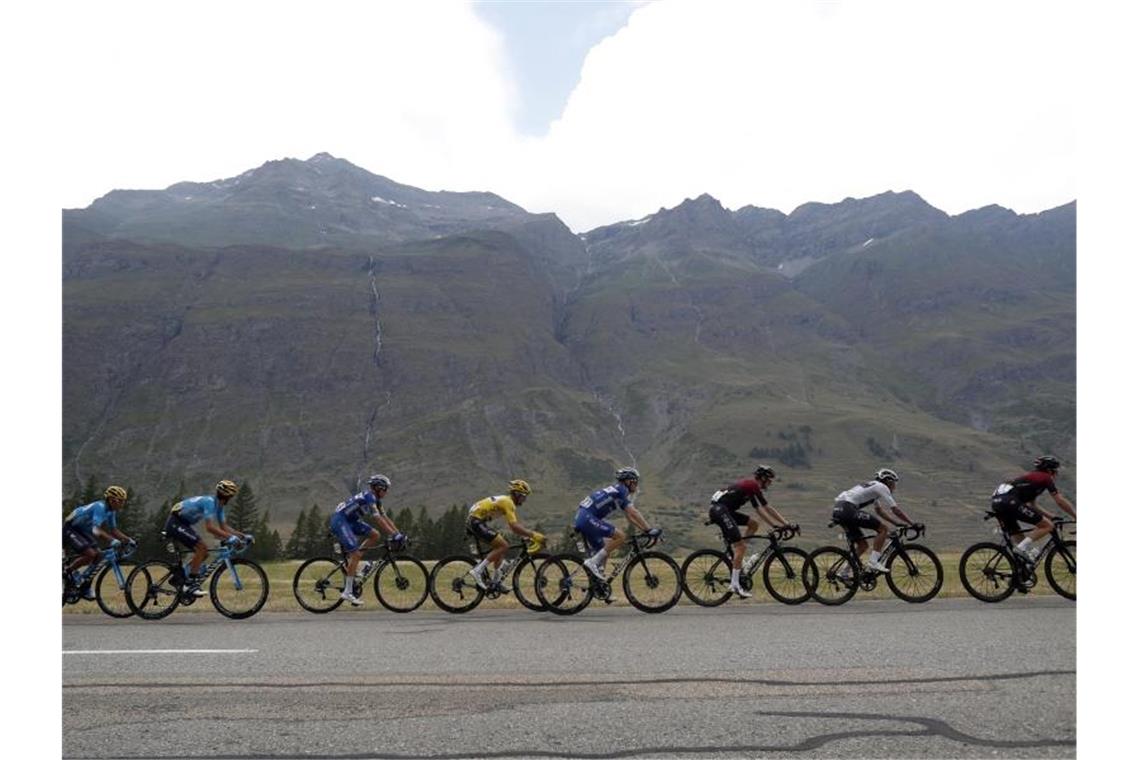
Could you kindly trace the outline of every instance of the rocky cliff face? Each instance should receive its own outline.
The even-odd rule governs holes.
[[[994,207],[950,218],[909,192],[802,207],[789,215],[748,207],[732,213],[707,195],[647,217],[574,236],[554,215],[535,215],[486,193],[431,193],[403,186],[323,154],[308,161],[274,161],[237,178],[158,191],[114,192],[84,210],[64,212],[64,484],[94,472],[130,483],[161,500],[183,480],[196,491],[224,476],[251,481],[283,524],[312,502],[332,506],[359,477],[380,469],[395,478],[391,502],[440,507],[485,496],[511,477],[527,477],[538,489],[525,510],[549,529],[565,522],[584,491],[604,483],[617,463],[637,463],[646,478],[639,506],[690,543],[705,535],[698,516],[710,492],[764,460],[780,470],[774,503],[823,537],[827,506],[836,492],[886,462],[905,472],[904,500],[943,538],[977,531],[966,510],[982,507],[993,484],[1044,448],[1070,458],[1075,448],[1075,207],[1024,217]]]

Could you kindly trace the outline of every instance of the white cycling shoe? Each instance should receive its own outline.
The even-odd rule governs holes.
[[[883,573],[889,573],[889,568],[881,563],[880,561],[868,561],[866,565],[866,569],[872,570]]]
[[[343,600],[347,601],[353,606],[358,607],[362,605],[363,601],[359,598],[353,595],[351,591],[346,589],[341,593],[340,598]]]
[[[730,591],[738,596],[738,597],[743,599],[752,598],[753,594],[745,590],[738,586],[730,586]]]
[[[586,569],[598,580],[602,581],[606,580],[604,572],[600,569],[589,559],[582,562]]]

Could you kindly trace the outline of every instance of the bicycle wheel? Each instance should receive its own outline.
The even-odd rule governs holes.
[[[391,611],[401,613],[411,612],[421,606],[428,594],[429,579],[427,569],[421,561],[411,556],[401,556],[384,561],[374,575],[374,588],[377,598],[383,606]]]
[[[646,551],[626,566],[622,576],[623,591],[628,601],[639,610],[649,613],[661,613],[673,607],[682,595],[682,585],[680,571],[675,561],[669,555],[656,551]]]
[[[340,596],[345,587],[345,569],[343,564],[335,559],[323,557],[306,560],[295,573],[292,584],[294,596],[302,608],[310,612],[320,614],[328,613],[341,605],[343,601]]]
[[[545,608],[557,615],[574,615],[589,605],[594,595],[591,579],[580,557],[572,554],[562,554],[550,557],[539,566],[536,576],[536,592],[543,602]]]
[[[1045,573],[1050,586],[1062,597],[1072,600],[1076,600],[1076,541],[1067,539],[1064,543],[1064,551],[1061,551],[1057,545],[1052,546],[1045,560]]]
[[[770,595],[777,600],[785,604],[794,605],[800,604],[811,597],[809,577],[811,564],[808,554],[804,550],[793,547],[779,548],[765,562],[762,572],[764,584]]]
[[[179,603],[181,585],[174,582],[181,579],[181,573],[175,575],[176,566],[161,560],[150,560],[134,567],[126,579],[126,597],[129,607],[138,617],[148,620],[158,620],[172,613]]]
[[[119,563],[119,575],[114,572],[113,566],[109,565],[103,568],[95,581],[96,599],[99,606],[105,614],[115,618],[128,618],[135,614],[130,606],[126,591],[126,580],[135,565]]]
[[[705,607],[715,607],[724,603],[730,598],[731,566],[723,552],[710,549],[693,552],[685,560],[681,568],[682,586],[685,594],[695,604]]]
[[[477,585],[470,571],[476,564],[475,559],[465,555],[455,555],[441,560],[433,567],[429,579],[429,591],[434,602],[442,609],[450,613],[461,614],[475,608],[483,599],[484,593]]]
[[[853,597],[859,586],[858,578],[860,573],[859,566],[848,551],[832,546],[826,546],[815,550],[809,556],[809,563],[815,568],[810,571],[815,580],[810,589],[811,596],[822,604],[830,606],[840,605],[848,601]]]
[[[981,601],[990,603],[999,602],[1011,595],[1014,590],[1015,568],[1014,559],[1005,548],[997,544],[982,542],[969,547],[962,556],[959,565],[959,575],[963,586],[970,595]]]
[[[918,544],[905,544],[893,555],[888,563],[887,584],[894,594],[905,601],[912,603],[923,603],[935,597],[943,585],[943,568],[936,554],[926,547]]]
[[[269,590],[269,583],[266,574],[259,564],[251,560],[239,558],[230,560],[230,566],[220,566],[211,578],[209,592],[212,603],[221,614],[232,619],[245,619],[257,613],[267,601]]]
[[[552,555],[544,552],[533,555],[525,555],[515,569],[512,575],[512,588],[515,596],[522,605],[533,611],[545,611],[546,605],[538,594],[537,585],[539,580],[537,570],[541,563]]]

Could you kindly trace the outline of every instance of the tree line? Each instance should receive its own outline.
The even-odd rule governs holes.
[[[301,559],[332,554],[334,539],[329,530],[330,513],[315,504],[300,513],[289,537],[284,541],[277,530],[269,528],[270,508],[260,508],[251,484],[242,483],[236,496],[225,507],[226,522],[236,530],[254,535],[255,541],[246,556],[261,561]],[[408,552],[423,559],[439,559],[448,555],[471,553],[474,539],[466,534],[465,526],[468,508],[457,503],[448,508],[438,517],[432,518],[423,504],[415,510],[405,507],[390,515],[397,526],[412,539]],[[169,552],[167,544],[160,535],[172,507],[188,495],[182,483],[177,494],[148,510],[146,498],[130,486],[125,486],[128,495],[125,505],[117,512],[119,528],[139,542],[139,555],[145,558]],[[63,518],[75,508],[102,499],[105,486],[99,486],[100,479],[92,474],[82,487],[78,486],[63,500]],[[547,551],[569,551],[574,549],[573,529],[568,525],[561,534],[548,536]],[[519,539],[503,529],[504,537],[513,542]],[[540,523],[532,529],[545,533]],[[210,537],[199,531],[208,542]]]

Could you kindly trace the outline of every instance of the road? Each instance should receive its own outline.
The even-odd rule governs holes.
[[[754,605],[713,609],[679,607],[661,616],[595,605],[572,619],[517,610],[478,610],[461,617],[426,608],[408,615],[353,611],[320,616],[265,612],[244,622],[188,613],[152,623],[66,615],[63,626],[63,749],[65,758],[287,758],[640,757],[1075,757],[1075,604],[1046,596],[988,605],[965,599],[939,599],[916,607],[897,601],[854,601],[843,607]]]

